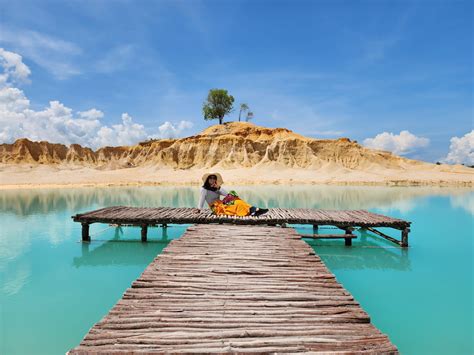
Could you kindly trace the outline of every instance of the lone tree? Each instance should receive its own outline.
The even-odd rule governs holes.
[[[249,108],[247,104],[246,103],[242,103],[240,106],[239,117],[239,123],[241,120],[241,116],[242,112],[248,112]]]
[[[224,116],[231,112],[233,108],[232,103],[233,105],[234,100],[233,96],[228,94],[227,90],[221,89],[211,89],[208,95],[206,100],[203,105],[203,112],[205,120],[219,119],[219,124],[223,124],[222,123]]]

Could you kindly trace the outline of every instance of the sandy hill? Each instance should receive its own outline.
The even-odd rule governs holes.
[[[461,180],[472,183],[474,170],[461,166],[437,165],[396,156],[388,152],[366,148],[348,138],[332,139],[315,139],[302,136],[284,128],[268,128],[242,122],[230,122],[222,125],[214,125],[196,135],[178,139],[163,139],[146,141],[133,146],[103,147],[95,151],[77,144],[67,146],[43,141],[33,142],[27,139],[20,139],[11,144],[0,144],[0,162],[9,166],[22,164],[59,166],[63,168],[84,167],[108,171],[125,168],[186,169],[195,170],[212,168],[233,169],[257,169],[266,171],[293,170],[305,170],[308,174],[312,171],[316,174],[329,173],[333,176],[357,172],[369,173],[386,177],[401,172],[448,173],[447,180],[452,179],[452,174],[462,174]]]
[[[218,166],[228,168],[263,166],[275,166],[317,169],[328,163],[351,169],[364,169],[372,167],[401,168],[410,165],[423,163],[399,157],[387,152],[368,149],[346,138],[334,140],[324,140],[308,138],[284,128],[267,128],[241,122],[232,122],[221,125],[214,125],[194,136],[178,139],[166,139],[143,142],[135,146],[104,147],[94,151],[89,148],[74,144],[68,147],[64,145],[51,143],[45,141],[33,142],[25,138],[19,139],[12,144],[0,144],[0,162],[5,163],[55,164],[70,163],[110,169],[151,164],[158,166],[186,169]]]

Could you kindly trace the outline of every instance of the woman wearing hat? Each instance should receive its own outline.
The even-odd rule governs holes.
[[[247,215],[257,216],[267,212],[269,209],[262,209],[251,205],[240,199],[234,191],[228,192],[221,187],[223,183],[222,176],[218,173],[207,173],[202,176],[203,185],[201,189],[201,193],[198,208],[200,209],[204,208],[204,203],[206,202],[214,213],[218,215],[223,214],[233,216],[249,216]],[[224,200],[220,200],[220,195],[225,196]]]

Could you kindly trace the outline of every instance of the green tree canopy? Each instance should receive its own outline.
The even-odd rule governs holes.
[[[228,94],[227,90],[221,89],[211,89],[208,95],[206,100],[203,105],[203,112],[205,120],[219,119],[219,124],[223,124],[222,123],[224,116],[231,112],[233,108],[234,97]]]

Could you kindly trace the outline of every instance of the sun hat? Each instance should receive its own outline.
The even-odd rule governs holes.
[[[207,179],[210,175],[215,175],[217,179],[217,185],[220,186],[223,184],[223,180],[221,175],[218,173],[207,173],[203,175],[202,178],[203,183],[205,183]]]

